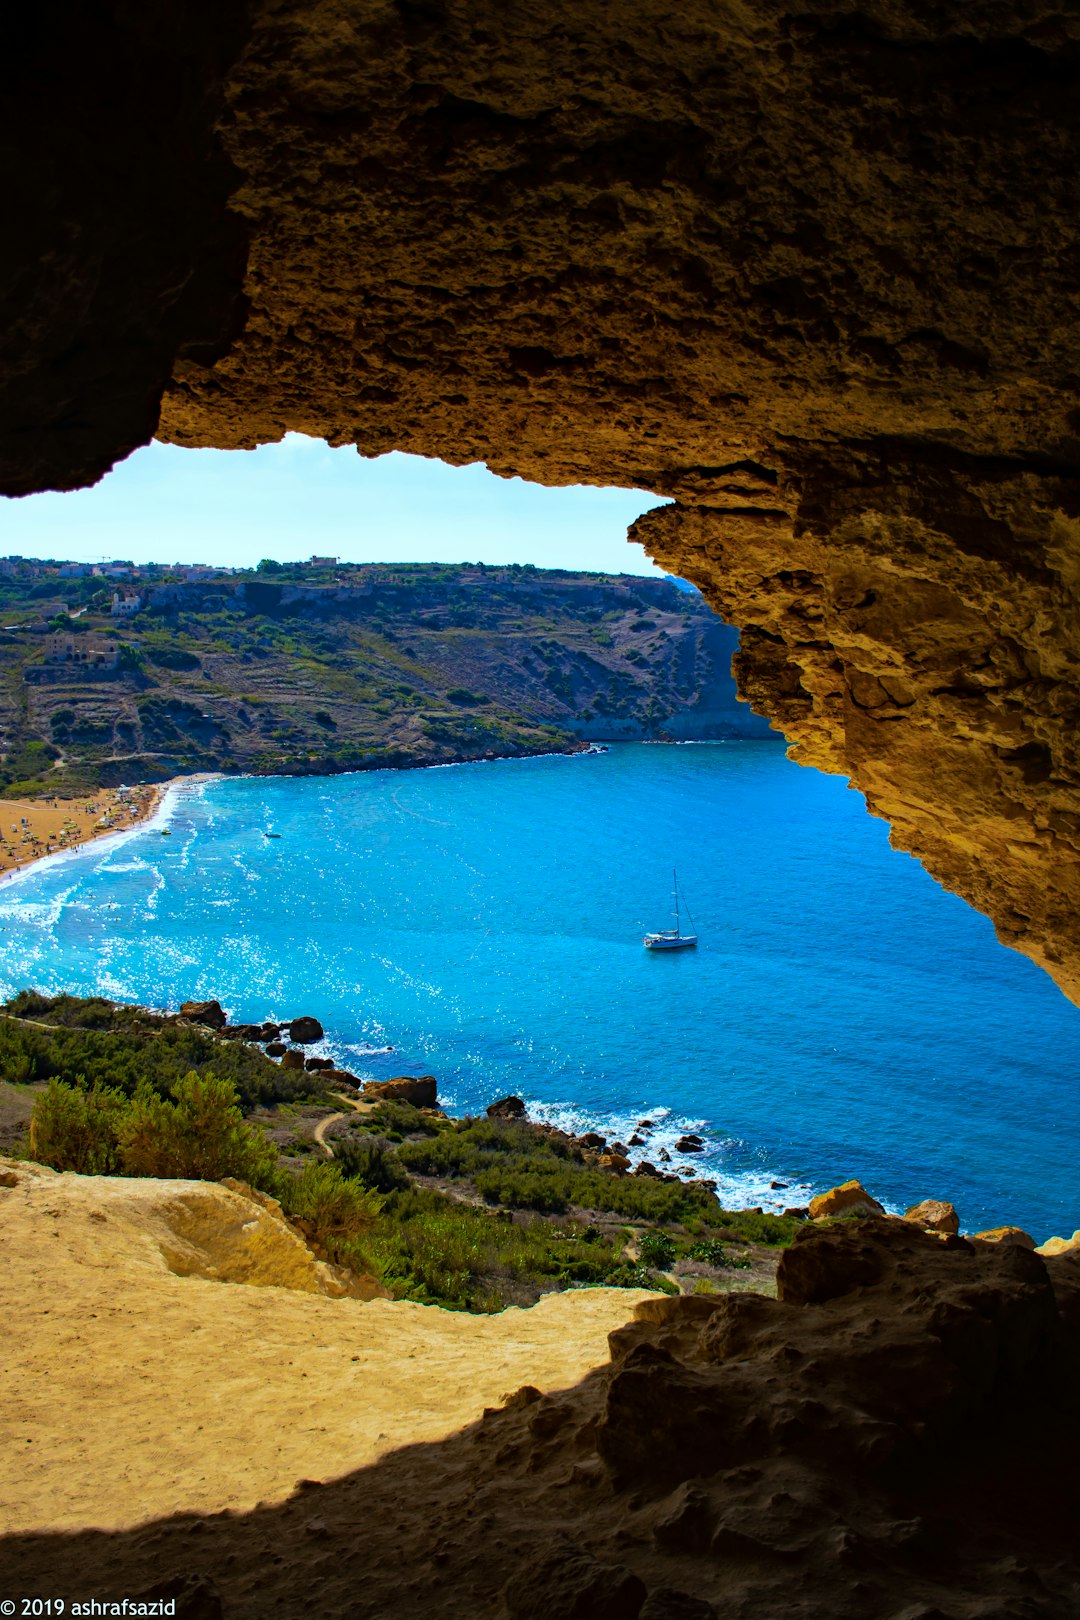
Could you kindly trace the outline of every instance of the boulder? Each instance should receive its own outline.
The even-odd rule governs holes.
[[[656,1167],[648,1161],[641,1161],[637,1166],[634,1173],[639,1176],[644,1176],[656,1178],[658,1174]]]
[[[281,1060],[282,1069],[304,1071],[305,1061],[302,1053],[291,1049],[284,1051]]]
[[[487,1107],[486,1112],[487,1116],[492,1118],[515,1119],[522,1119],[526,1117],[526,1106],[521,1098],[514,1095],[510,1095],[494,1102]]]
[[[186,1001],[180,1008],[180,1018],[200,1024],[215,1030],[223,1030],[227,1023],[227,1017],[219,1002],[215,1000],[208,1001]]]
[[[645,1139],[639,1134],[636,1132],[629,1137],[629,1144],[631,1147],[645,1145]]]
[[[598,1162],[601,1169],[621,1174],[630,1169],[630,1160],[623,1155],[612,1152],[601,1154]]]
[[[359,1091],[361,1084],[360,1080],[350,1072],[331,1067],[322,1071],[323,1078],[336,1087],[344,1087]]]
[[[276,1041],[280,1035],[280,1025],[270,1022],[265,1022],[260,1026],[258,1026],[258,1033],[257,1038],[265,1042]]]
[[[626,1145],[618,1141],[611,1144],[609,1150],[613,1154],[625,1157],[628,1155],[628,1149]]]
[[[959,1216],[950,1202],[926,1199],[905,1211],[904,1219],[920,1226],[927,1230],[953,1235],[958,1234],[960,1225]]]
[[[701,1140],[695,1136],[683,1136],[675,1143],[675,1151],[686,1154],[698,1153],[702,1152],[704,1145]]]
[[[437,1102],[437,1080],[431,1076],[417,1077],[399,1076],[383,1082],[368,1081],[363,1084],[363,1098],[368,1101],[395,1101],[404,1102],[418,1108],[434,1108]]]
[[[792,1206],[784,1208],[783,1213],[784,1217],[804,1220],[808,1218],[810,1210],[806,1207]]]
[[[809,1206],[809,1219],[835,1218],[840,1215],[854,1212],[864,1214],[885,1215],[884,1209],[862,1186],[858,1180],[851,1180],[813,1198]]]
[[[292,1020],[288,1026],[290,1038],[295,1044],[302,1045],[312,1044],[322,1039],[324,1035],[324,1028],[317,1018],[306,1016]]]
[[[583,1134],[579,1139],[582,1144],[597,1151],[602,1151],[606,1148],[607,1144],[606,1138],[598,1133],[590,1131]]]
[[[1034,1251],[1047,1258],[1073,1251],[1080,1251],[1080,1229],[1073,1233],[1071,1240],[1053,1236]]]
[[[273,1040],[268,1043],[265,1049],[266,1055],[272,1058],[282,1057],[286,1053],[287,1049],[285,1043],[277,1040]]]
[[[305,1063],[305,1068],[309,1071],[330,1071],[335,1069],[335,1065],[333,1060],[328,1058],[308,1057]]]
[[[1010,1247],[1016,1247],[1034,1251],[1036,1247],[1034,1239],[1024,1230],[1015,1226],[1006,1225],[997,1228],[985,1230],[971,1235],[973,1240]]]

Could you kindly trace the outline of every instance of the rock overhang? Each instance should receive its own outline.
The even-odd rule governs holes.
[[[116,4],[94,38],[27,28],[9,112],[21,204],[3,281],[12,382],[0,399],[8,492],[85,483],[152,433],[181,445],[246,446],[300,430],[374,454],[396,448],[552,483],[620,483],[672,498],[633,531],[657,560],[694,582],[742,633],[739,683],[810,764],[845,774],[931,873],[992,917],[1000,935],[1080,995],[1080,765],[1075,738],[1080,652],[1080,327],[1077,318],[1080,26],[1049,4],[978,4],[947,15],[901,0],[791,14],[777,4],[601,7],[314,0],[203,10],[172,0],[156,38]],[[116,104],[85,86],[97,61]]]

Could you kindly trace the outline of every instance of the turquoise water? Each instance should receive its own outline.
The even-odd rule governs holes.
[[[655,1121],[649,1156],[690,1127],[709,1138],[703,1162],[726,1197],[778,1208],[856,1174],[891,1208],[931,1195],[954,1199],[967,1229],[1014,1220],[1043,1238],[1080,1227],[1080,1014],[1032,964],[997,945],[990,924],[937,886],[911,858],[889,850],[886,829],[840,781],[792,766],[779,746],[759,743],[669,747],[621,744],[605,754],[316,779],[241,779],[175,790],[162,822],[39,868],[0,889],[3,986],[96,992],[172,1008],[188,997],[217,996],[237,1021],[314,1012],[328,1029],[324,1049],[361,1074],[434,1073],[451,1111],[471,1111],[512,1090],[549,1118],[601,1127],[624,1141],[643,1115]],[[659,956],[641,949],[642,931],[668,925],[671,864],[675,861],[702,941],[698,951]]]

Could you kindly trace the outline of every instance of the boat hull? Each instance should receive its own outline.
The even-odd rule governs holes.
[[[698,942],[696,936],[669,937],[662,935],[646,935],[643,940],[644,947],[649,950],[678,950],[696,948]]]

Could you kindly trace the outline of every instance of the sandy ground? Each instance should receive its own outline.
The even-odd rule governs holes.
[[[24,800],[0,799],[0,874],[26,867],[47,855],[78,847],[92,839],[130,829],[153,814],[170,783],[119,789],[101,789],[89,798]]]
[[[249,1230],[235,1219],[240,1196],[210,1184],[78,1177],[0,1159],[0,1319],[3,1323],[4,1400],[0,1409],[0,1520],[7,1533],[33,1529],[125,1528],[178,1512],[210,1513],[282,1502],[302,1479],[331,1481],[411,1443],[449,1438],[525,1383],[547,1391],[569,1387],[607,1358],[606,1333],[626,1322],[642,1293],[596,1288],[546,1296],[537,1306],[483,1318],[405,1303],[321,1297],[293,1266],[292,1288],[177,1276],[170,1266],[236,1269]],[[191,1217],[194,1199],[218,1198],[228,1243],[215,1249],[214,1220]],[[252,1274],[272,1275],[276,1251],[264,1245]]]

